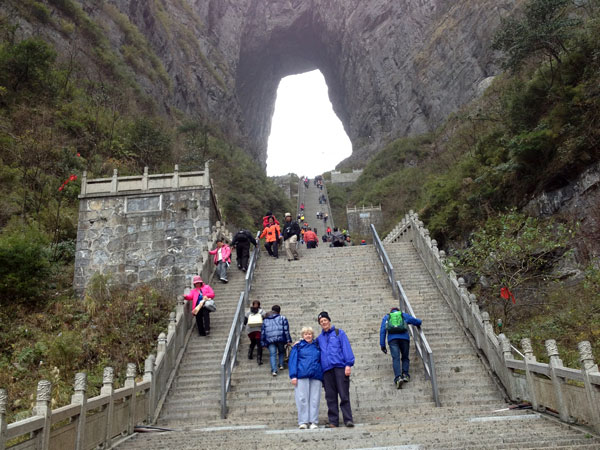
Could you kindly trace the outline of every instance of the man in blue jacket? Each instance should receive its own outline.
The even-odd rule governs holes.
[[[331,324],[331,320],[327,312],[323,311],[318,316],[318,321],[322,329],[317,341],[321,351],[321,362],[323,373],[323,383],[328,409],[329,428],[339,427],[338,395],[340,400],[339,407],[342,411],[344,422],[347,427],[354,427],[349,394],[351,368],[354,364],[355,360],[349,341],[343,330],[337,329]]]
[[[289,330],[289,324],[287,318],[280,314],[280,305],[274,305],[271,312],[263,319],[263,323],[261,329],[261,347],[269,347],[271,371],[273,376],[277,376],[277,353],[279,357],[279,370],[284,370],[285,345],[292,342]]]
[[[409,370],[409,360],[410,338],[407,326],[411,324],[420,328],[422,321],[405,312],[401,312],[398,308],[392,308],[390,312],[383,317],[380,329],[380,344],[382,352],[387,354],[387,349],[385,343],[386,334],[393,362],[394,380],[397,389],[400,389],[404,383],[410,381]]]

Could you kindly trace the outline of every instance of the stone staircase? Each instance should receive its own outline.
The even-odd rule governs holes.
[[[260,257],[251,298],[260,300],[266,310],[278,303],[290,323],[293,338],[297,340],[301,326],[309,325],[319,332],[316,316],[321,309],[329,312],[335,325],[345,330],[350,338],[356,358],[351,385],[351,398],[356,428],[298,430],[293,392],[286,369],[274,378],[270,373],[266,351],[262,367],[247,358],[248,340],[243,337],[228,399],[230,411],[226,420],[218,420],[218,382],[217,361],[193,368],[192,356],[188,354],[158,424],[176,430],[170,433],[137,435],[121,447],[147,450],[169,448],[217,448],[223,446],[233,449],[272,448],[365,448],[386,447],[411,449],[466,448],[599,448],[600,440],[574,428],[537,414],[525,411],[492,412],[507,405],[470,345],[444,309],[444,302],[433,298],[434,287],[415,261],[409,271],[408,258],[412,249],[390,249],[390,253],[407,263],[403,271],[399,261],[396,265],[417,315],[424,319],[423,328],[432,345],[437,366],[442,408],[434,407],[430,384],[424,377],[423,367],[411,348],[411,381],[401,391],[394,388],[390,357],[379,350],[379,329],[381,318],[395,303],[373,246],[357,246],[340,248],[320,247],[314,250],[303,250],[300,261]],[[326,403],[322,397],[320,423],[326,423]],[[210,338],[217,342],[217,317]],[[185,377],[192,379],[203,378],[205,383],[194,385]],[[188,352],[197,353],[192,340]]]
[[[507,407],[502,394],[459,327],[414,250],[407,244],[387,244],[387,248],[395,268],[426,334],[434,353],[442,407],[435,408],[430,382],[425,379],[423,366],[411,345],[411,381],[400,390],[394,389],[391,356],[382,354],[379,347],[379,331],[382,318],[396,303],[373,245],[333,248],[322,245],[313,251],[301,246],[301,260],[288,262],[285,257],[269,258],[264,251],[258,263],[250,300],[260,300],[265,311],[278,304],[289,321],[293,339],[299,339],[302,326],[312,326],[316,333],[321,333],[316,318],[321,310],[328,311],[335,326],[346,330],[357,360],[351,376],[351,399],[355,428],[298,430],[293,388],[286,369],[273,378],[265,349],[262,366],[247,358],[249,340],[243,335],[228,397],[228,419],[219,420],[219,364],[233,315],[234,305],[242,288],[241,277],[232,270],[229,285],[218,287],[219,311],[213,315],[212,335],[206,341],[194,335],[158,424],[175,430],[167,433],[138,434],[120,447],[128,449],[208,449],[225,447],[231,449],[298,448],[331,449],[483,449],[600,448],[600,438],[531,411],[493,411]],[[304,196],[307,222],[323,234],[323,223],[313,218],[320,206],[317,200],[319,191],[311,184]],[[326,402],[322,394],[319,424],[327,423]],[[218,314],[230,314],[229,321],[219,322]]]
[[[321,190],[317,187],[313,185],[313,180],[311,179],[309,183],[309,188],[305,190],[304,185],[301,181],[298,188],[305,205],[305,221],[310,228],[317,228],[317,233],[320,242],[328,224],[333,229],[331,214],[327,204],[319,204],[318,199],[321,194],[326,194],[325,190]],[[318,211],[325,213],[329,213],[329,218],[326,226],[323,221],[323,220],[315,218]]]
[[[244,290],[245,282],[245,273],[238,270],[233,250],[232,257],[232,263],[228,272],[229,283],[223,284],[215,277],[211,285],[215,292],[215,302],[218,310],[211,314],[211,332],[209,336],[199,336],[197,330],[194,328],[174,382],[164,404],[158,421],[157,426],[168,426],[172,424],[177,426],[188,425],[197,426],[204,423],[217,423],[220,419],[220,366],[232,321],[239,298],[240,292]]]

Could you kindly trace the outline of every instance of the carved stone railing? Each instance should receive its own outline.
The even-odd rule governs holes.
[[[133,433],[136,425],[155,423],[174,378],[190,337],[194,323],[190,302],[185,302],[183,296],[178,296],[176,308],[170,313],[167,331],[158,336],[156,354],[149,355],[145,361],[143,374],[138,374],[136,364],[128,363],[124,386],[118,389],[114,385],[114,371],[112,367],[105,367],[100,395],[87,399],[87,378],[85,373],[76,374],[71,404],[52,410],[50,406],[52,383],[44,379],[38,383],[37,398],[31,417],[10,424],[6,424],[7,400],[6,390],[0,388],[0,449],[23,450],[73,449],[82,450],[100,448],[109,449]],[[209,279],[214,271],[214,265],[207,248],[202,248],[198,271],[205,279]],[[218,222],[212,227],[211,240],[213,247],[218,237],[232,238],[224,225]]]
[[[127,176],[123,176],[119,177],[116,168],[111,178],[88,179],[85,171],[82,176],[80,196],[81,198],[103,194],[112,194],[136,191],[152,191],[164,189],[178,189],[190,187],[211,187],[208,163],[206,163],[204,171],[186,172],[179,172],[178,165],[175,165],[174,173],[149,175],[147,166],[145,167],[143,175]]]
[[[556,342],[550,339],[545,342],[550,364],[537,362],[529,339],[521,339],[522,353],[513,347],[505,334],[496,335],[490,322],[489,313],[480,311],[475,294],[469,294],[463,278],[457,278],[456,272],[447,269],[444,263],[445,253],[439,250],[436,241],[430,238],[429,232],[412,210],[393,231],[383,241],[387,243],[396,242],[411,242],[417,251],[440,291],[458,318],[466,332],[472,336],[478,349],[485,355],[490,367],[501,382],[512,401],[528,401],[536,411],[554,413],[563,421],[591,426],[595,431],[600,432],[600,372],[593,360],[591,345],[588,341],[580,342],[578,346],[580,354],[581,368],[576,369],[564,367],[558,353]]]

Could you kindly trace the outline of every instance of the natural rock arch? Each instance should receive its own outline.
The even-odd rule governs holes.
[[[363,160],[380,148],[383,143],[396,137],[430,131],[448,115],[477,94],[481,83],[497,73],[489,46],[490,38],[501,17],[514,8],[521,0],[459,0],[452,2],[444,0],[191,0],[188,7],[182,9],[182,0],[167,3],[167,12],[175,23],[195,38],[194,46],[203,58],[182,57],[182,43],[172,39],[160,26],[150,3],[139,0],[114,0],[149,37],[175,82],[172,102],[180,109],[210,117],[227,134],[241,143],[264,167],[266,163],[266,150],[278,82],[285,76],[319,68],[325,77],[333,106],[353,144],[352,159]]]

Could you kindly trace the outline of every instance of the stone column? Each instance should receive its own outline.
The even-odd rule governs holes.
[[[179,167],[176,163],[174,170],[173,179],[173,184],[172,188],[179,188]]]
[[[168,335],[171,335],[175,333],[176,329],[176,314],[173,310],[169,315],[168,331]]]
[[[38,381],[36,403],[34,409],[34,415],[44,419],[44,424],[42,429],[38,432],[36,449],[43,450],[48,450],[50,442],[51,420],[51,415],[52,413],[50,405],[51,399],[51,390],[52,386],[50,381],[44,380]]]
[[[481,342],[482,346],[481,347],[489,361],[491,365],[492,363],[490,357],[490,342],[488,334],[489,332],[493,332],[492,327],[490,323],[489,313],[485,311],[481,313],[483,333],[483,342]]]
[[[87,171],[83,171],[83,173],[81,179],[81,183],[80,194],[81,196],[85,196],[87,191]]]
[[[111,182],[111,193],[116,193],[118,190],[118,171],[119,170],[115,169],[113,170],[113,174]]]
[[[511,400],[515,400],[517,396],[514,384],[514,378],[513,371],[506,366],[506,361],[513,358],[512,350],[510,341],[502,332],[498,337],[499,342],[501,347],[502,356],[504,363],[502,369],[504,375],[506,380],[506,389]]]
[[[539,406],[537,401],[537,397],[535,381],[535,374],[530,370],[529,365],[530,362],[536,362],[536,357],[534,356],[531,341],[529,338],[523,338],[521,341],[521,347],[523,351],[524,355],[524,359],[529,398],[528,399],[531,403],[534,410],[539,410]]]
[[[103,373],[103,385],[101,388],[101,395],[105,395],[109,396],[108,403],[105,409],[106,417],[106,425],[103,448],[107,449],[111,448],[113,427],[114,405],[113,395],[114,391],[114,369],[111,367],[105,367]]]
[[[148,190],[148,166],[144,167],[144,171],[142,179],[142,190]]]
[[[158,337],[158,341],[157,352],[158,354],[166,352],[166,348],[167,340],[166,336],[164,332],[161,332]]]
[[[124,387],[133,389],[130,395],[130,400],[128,418],[128,422],[127,433],[131,435],[134,431],[136,420],[136,405],[137,399],[136,394],[136,383],[135,379],[137,371],[136,365],[132,363],[128,363],[127,367],[125,385]]]
[[[143,381],[150,381],[150,387],[149,391],[147,395],[148,402],[147,403],[147,423],[150,424],[153,422],[155,405],[155,392],[154,365],[154,355],[151,354],[145,361],[144,368],[144,372]]]
[[[433,252],[435,256],[439,258],[440,254],[438,247],[438,245],[437,240],[433,239],[431,241],[431,247]]]
[[[74,392],[71,399],[71,404],[76,405],[80,405],[80,412],[76,420],[76,429],[75,450],[82,450],[85,446],[85,437],[86,415],[87,407],[86,409],[87,397],[87,377],[85,373],[78,373],[75,375]]]
[[[545,341],[545,343],[547,354],[550,360],[549,364],[551,373],[551,379],[554,387],[557,404],[557,409],[562,420],[569,423],[569,415],[567,403],[565,401],[563,393],[563,389],[564,379],[559,376],[556,372],[556,369],[563,367],[563,363],[559,356],[556,341],[551,339]]]
[[[0,389],[0,450],[5,450],[6,442],[6,431],[7,425],[6,421],[7,403],[7,393],[5,389]]]
[[[582,371],[590,412],[593,427],[596,432],[600,432],[600,386],[592,383],[590,375],[599,373],[598,365],[594,363],[591,345],[589,341],[583,341],[578,344],[578,346]]]

